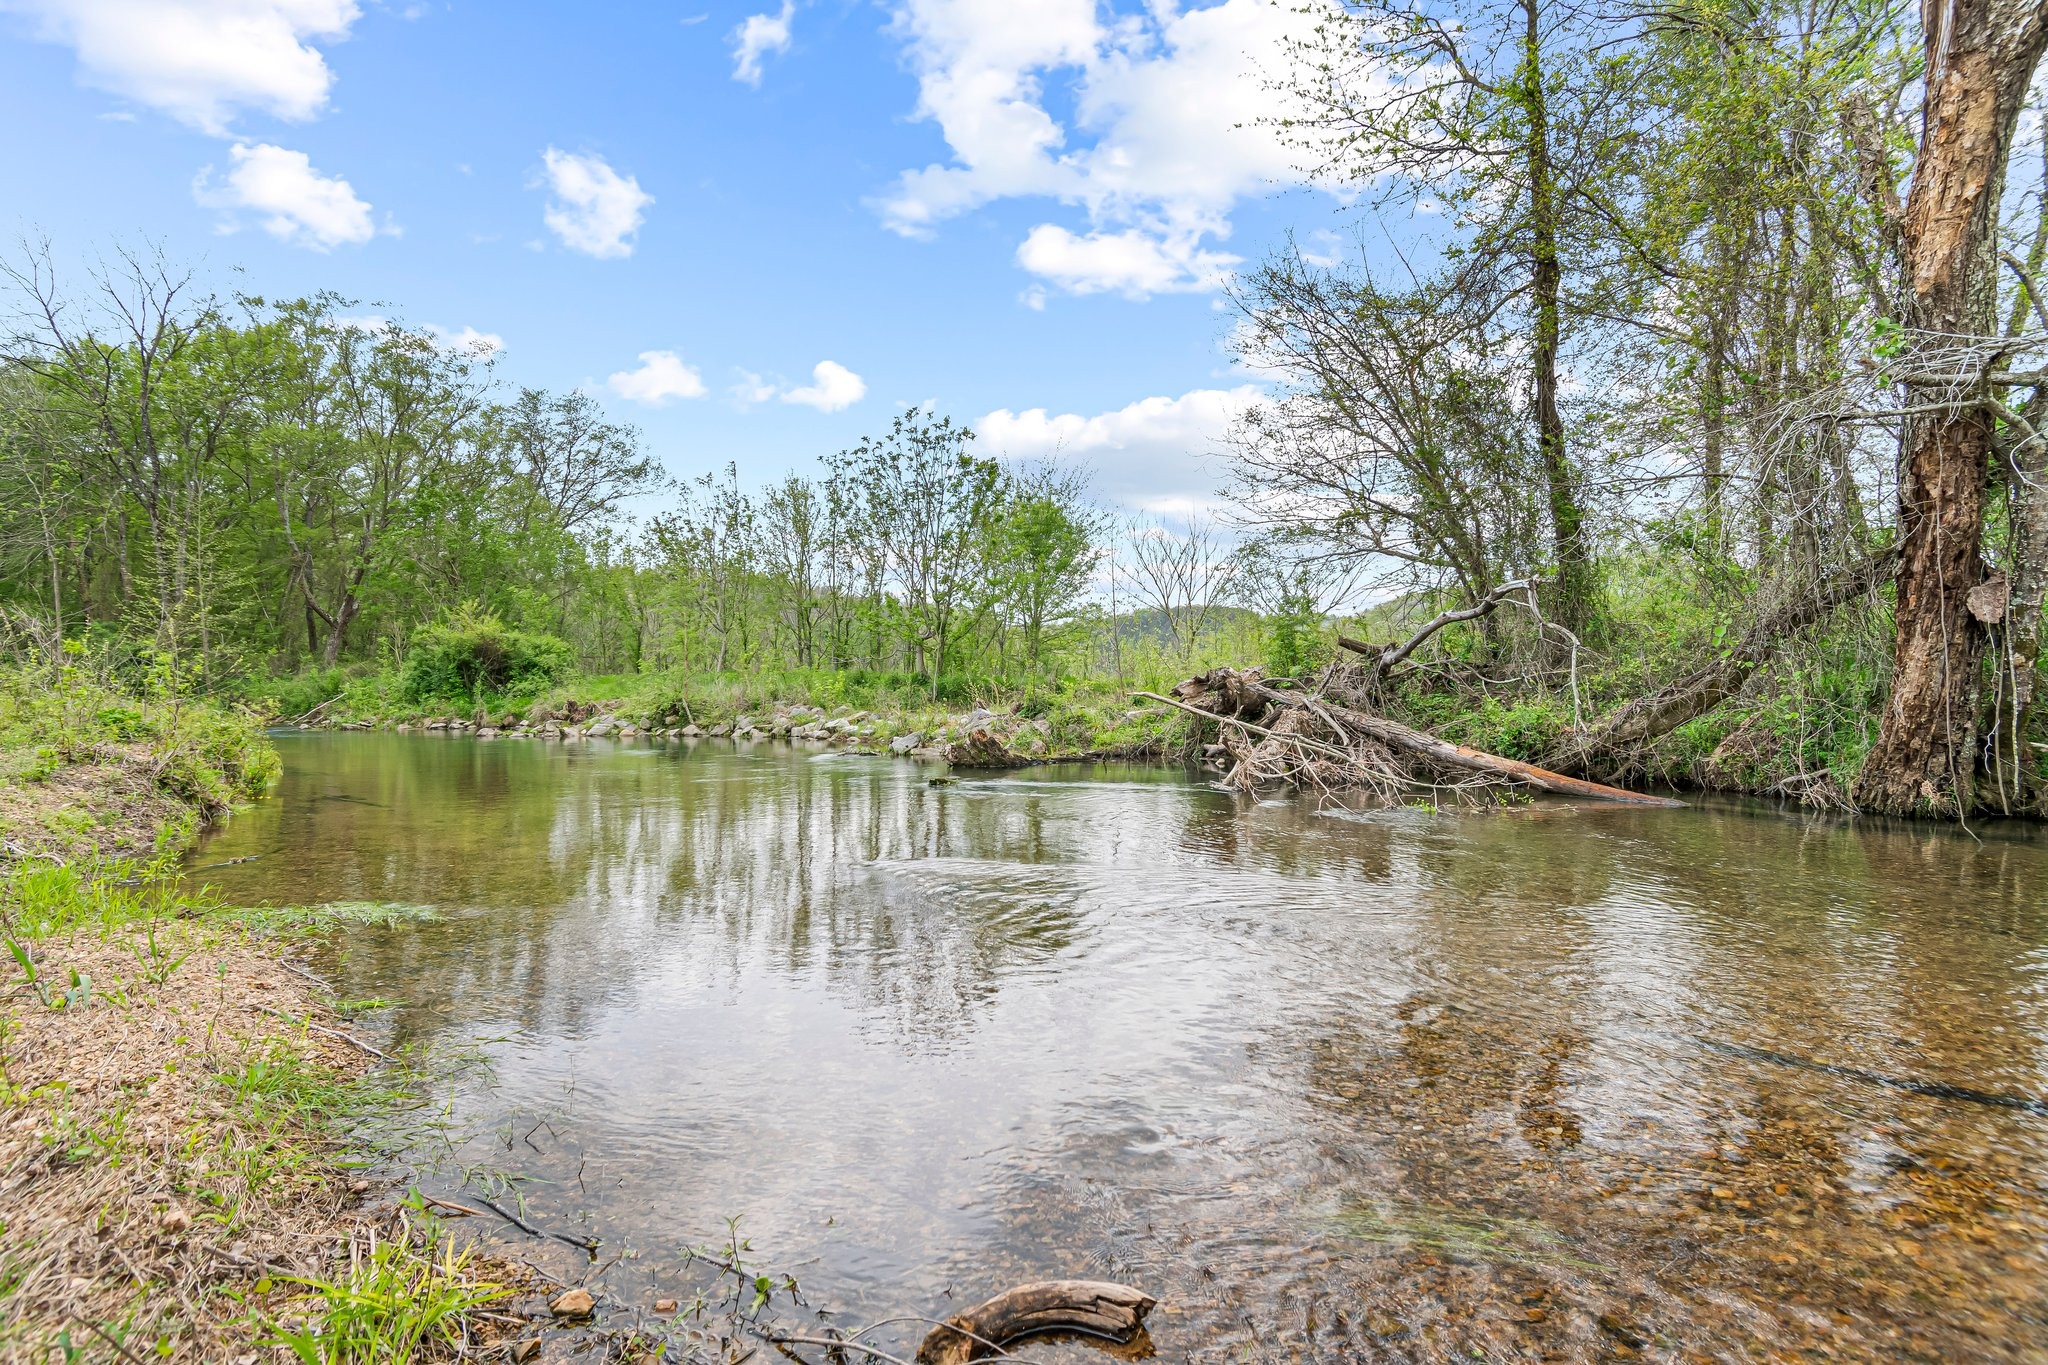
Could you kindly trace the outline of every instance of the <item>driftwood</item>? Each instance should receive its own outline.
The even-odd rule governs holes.
[[[303,724],[310,720],[335,702],[341,699],[344,694],[336,694],[336,695],[294,718],[288,724]]]
[[[1010,1290],[951,1317],[926,1335],[916,1355],[917,1365],[958,1365],[1001,1353],[1008,1343],[1030,1335],[1064,1332],[1107,1338],[1121,1345],[1133,1344],[1144,1330],[1144,1319],[1157,1301],[1141,1291],[1111,1282],[1059,1280],[1027,1284]]]
[[[1177,700],[1148,693],[1141,696],[1266,737],[1257,748],[1240,754],[1230,780],[1243,788],[1271,775],[1317,787],[1431,785],[1430,776],[1469,774],[1468,782],[1521,785],[1552,793],[1640,806],[1677,807],[1685,803],[1585,780],[1450,742],[1406,725],[1319,697],[1273,687],[1254,670],[1217,669],[1176,686]],[[1271,726],[1260,723],[1277,711],[1280,718]]]

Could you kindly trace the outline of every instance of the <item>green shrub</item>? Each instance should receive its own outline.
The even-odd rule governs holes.
[[[349,672],[340,667],[330,668],[309,668],[296,674],[276,678],[254,679],[244,682],[239,689],[242,700],[266,715],[285,720],[294,719],[313,711],[342,693],[350,678]]]
[[[207,816],[260,794],[279,770],[279,760],[251,714],[179,694],[165,685],[148,686],[138,692],[112,680],[106,662],[83,645],[72,644],[60,661],[33,660],[0,668],[0,774],[18,781],[42,781],[68,765],[146,760],[155,786]]]
[[[415,638],[401,675],[401,696],[410,703],[441,699],[466,700],[486,693],[531,698],[569,673],[576,662],[572,646],[557,637],[508,629],[495,615],[465,611],[446,622],[425,628]]]

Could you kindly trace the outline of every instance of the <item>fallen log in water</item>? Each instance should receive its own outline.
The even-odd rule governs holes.
[[[1584,780],[1451,742],[1406,725],[1315,696],[1273,687],[1254,670],[1217,669],[1176,686],[1177,699],[1144,692],[1138,696],[1265,737],[1260,746],[1239,755],[1233,778],[1241,787],[1269,774],[1303,785],[1381,786],[1387,784],[1433,785],[1387,760],[1402,754],[1428,772],[1470,773],[1485,781],[1533,787],[1546,792],[1641,806],[1678,807],[1685,803]],[[1281,718],[1271,726],[1258,723],[1277,711]]]
[[[1144,1319],[1157,1300],[1139,1290],[1110,1282],[1059,1280],[1021,1285],[947,1319],[925,1336],[916,1356],[917,1365],[958,1365],[1004,1352],[1007,1343],[1032,1335],[1067,1332],[1105,1338],[1125,1346],[1133,1344],[1144,1330]]]

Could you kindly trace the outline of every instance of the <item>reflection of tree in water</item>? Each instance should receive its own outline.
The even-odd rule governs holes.
[[[1383,884],[1394,875],[1393,854],[1404,813],[1394,812],[1387,821],[1352,822],[1347,820],[1308,818],[1299,803],[1265,807],[1249,794],[1216,792],[1206,799],[1190,803],[1177,829],[1157,831],[1158,841],[1215,866],[1287,876],[1343,878],[1360,885]]]
[[[390,764],[305,778],[381,804],[289,805],[306,838],[343,834],[284,869],[295,899],[413,899],[451,906],[460,922],[358,935],[351,990],[438,999],[471,1018],[499,1009],[548,1038],[575,1034],[613,1004],[767,978],[813,985],[848,1003],[898,1051],[947,1049],[974,1034],[1004,992],[1061,962],[1177,926],[1176,948],[1228,963],[1219,1031],[1244,1073],[1197,1066],[1126,1098],[1096,1096],[986,1179],[993,1229],[933,1254],[961,1281],[1078,1267],[1134,1277],[1187,1310],[1162,1324],[1161,1348],[1185,1354],[1417,1359],[1670,1355],[1656,1334],[1730,1353],[1970,1358],[2048,1350],[2032,1301],[2048,1275],[2039,1120],[1711,1050],[1712,1042],[2000,1091],[2040,1094],[2044,920],[2039,846],[1864,827],[1851,832],[1739,814],[1530,811],[1441,819],[1397,810],[1354,820],[1183,789],[1158,795],[1000,780],[929,789],[896,764],[797,757],[629,757],[630,751],[460,744],[446,774]],[[944,1123],[943,1101],[915,1098],[915,1116]],[[449,1022],[420,1010],[408,1026],[426,1034]]]
[[[307,780],[354,790],[392,770],[375,829],[360,829],[318,858],[320,890],[304,899],[410,900],[450,908],[443,923],[358,934],[348,946],[351,989],[401,994],[427,1007],[402,1011],[401,1041],[416,1041],[463,1017],[490,1016],[536,1031],[575,1036],[599,1014],[667,985],[663,956],[687,950],[696,976],[709,964],[730,981],[762,966],[796,977],[814,976],[904,1037],[939,1042],[971,1026],[1005,974],[1048,959],[1075,941],[1075,898],[1056,874],[1031,878],[1029,865],[1074,852],[1068,795],[1055,791],[991,801],[926,787],[900,764],[817,759],[779,748],[766,759],[548,749],[533,744],[413,745],[370,774],[325,770]],[[308,808],[324,837],[336,828],[333,812]],[[278,833],[296,843],[311,832],[284,827]]]

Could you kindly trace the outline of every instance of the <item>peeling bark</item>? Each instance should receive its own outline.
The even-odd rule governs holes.
[[[1882,813],[1966,816],[1976,803],[1977,725],[1984,631],[1968,610],[1967,595],[1986,577],[1981,542],[1994,423],[1984,407],[1959,404],[1946,411],[1909,417],[1901,436],[1899,511],[1901,533],[1895,616],[1894,675],[1879,737],[1853,793],[1859,807]],[[1900,232],[1901,307],[1908,334],[1951,345],[1959,338],[1990,338],[1996,329],[1996,223],[2014,127],[2048,35],[2048,4],[2041,0],[1945,0],[1926,9],[1927,76],[1920,150]]]

